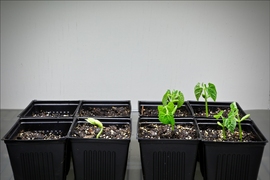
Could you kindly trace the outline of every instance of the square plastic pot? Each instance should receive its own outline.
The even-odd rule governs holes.
[[[141,124],[147,124],[152,123],[159,124],[159,119],[139,119],[138,124],[137,133],[137,137],[139,142],[141,158],[142,167],[143,175],[144,180],[162,180],[166,179],[175,180],[194,180],[195,171],[197,160],[197,151],[200,140],[197,123],[192,119],[176,119],[176,124],[193,124],[197,132],[197,138],[193,140],[169,139],[146,139],[138,137],[138,130]]]
[[[125,176],[129,149],[130,139],[104,139],[71,137],[74,132],[74,128],[79,124],[87,122],[81,118],[75,120],[73,124],[69,135],[71,144],[72,151],[72,155],[74,171],[76,180],[93,180],[124,180]],[[131,130],[131,121],[129,118],[115,119],[99,119],[103,124],[103,126],[112,125],[130,125],[130,132]]]
[[[219,142],[207,141],[203,139],[200,148],[200,165],[202,173],[204,179],[211,180],[257,180],[260,165],[265,145],[268,141],[266,139],[257,127],[251,119],[251,121],[242,122],[242,130],[249,130],[255,133],[258,141],[246,142],[231,142],[227,141],[223,142]],[[220,128],[216,123],[212,122],[207,122],[198,120],[198,125],[200,130],[201,130],[208,126],[215,128]]]
[[[80,101],[54,101],[32,100],[29,105],[23,110],[19,116],[21,118],[73,118],[75,115],[79,107]]]
[[[161,101],[138,101],[138,106],[139,116],[142,118],[158,118],[158,106],[163,104],[162,103]],[[193,116],[193,115],[188,103],[187,102],[183,102],[185,103],[176,111],[175,116],[177,118],[189,118]],[[185,116],[182,114],[184,113],[188,114]],[[147,113],[148,109],[150,111]]]
[[[205,102],[203,101],[187,101],[187,103],[191,109],[191,112],[194,118],[195,117],[197,119],[203,118],[212,119],[216,119],[211,115],[209,114],[209,117],[207,117],[204,115],[198,115],[199,111],[201,114],[202,112],[205,113]],[[230,104],[233,102],[215,102],[212,101],[208,102],[208,110],[210,113],[210,111],[214,113],[215,112],[219,109],[222,110],[226,110],[230,109]],[[242,117],[246,115],[246,114],[239,104],[236,101],[236,104],[238,108],[240,117]]]
[[[86,117],[105,118],[130,118],[131,116],[131,104],[130,100],[116,101],[87,101],[83,100],[81,104],[77,114],[77,117]]]
[[[44,121],[40,119],[35,119],[35,122],[28,119],[23,120],[18,120],[6,135],[2,139],[5,143],[7,148],[14,177],[15,180],[46,180],[50,179],[57,180],[65,180],[69,169],[70,158],[68,154],[68,145],[66,137],[70,128],[72,121],[63,120],[63,119]],[[52,140],[45,140],[41,139],[35,140],[22,140],[16,139],[17,134],[22,131],[20,130],[29,131],[37,130],[38,131],[43,130],[47,132],[56,133],[61,133],[63,138]]]

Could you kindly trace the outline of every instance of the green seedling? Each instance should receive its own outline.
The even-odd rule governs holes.
[[[208,103],[207,99],[210,98],[214,100],[215,101],[216,101],[217,93],[215,85],[211,83],[208,83],[208,87],[206,84],[202,83],[197,83],[197,84],[194,88],[194,93],[197,100],[198,101],[201,96],[205,99],[205,107],[206,117],[210,116],[209,115],[208,110]]]
[[[239,135],[240,141],[242,141],[242,131],[241,122],[245,120],[250,117],[250,114],[245,115],[244,117],[240,118],[239,111],[237,107],[236,102],[233,102],[230,106],[231,111],[235,112],[233,113],[235,118],[233,119],[238,123]]]
[[[222,123],[218,122],[217,123],[218,125],[222,127],[222,129],[223,139],[226,140],[226,129],[227,129],[232,133],[233,133],[236,126],[236,120],[235,115],[233,111],[230,111],[227,118],[226,119],[223,115],[224,111],[223,110],[221,111],[216,115],[214,115],[214,118],[219,119],[221,116],[222,120]]]
[[[217,124],[222,127],[222,131],[223,139],[226,140],[226,132],[227,124],[226,126],[227,120],[223,115],[222,115],[224,111],[220,111],[218,114],[214,115],[214,119],[215,117],[217,119],[222,118],[222,123],[218,121]]]
[[[93,125],[95,125],[99,127],[100,129],[99,133],[97,134],[96,139],[97,137],[98,139],[103,131],[103,125],[99,120],[92,118],[89,118],[85,119],[86,121]]]
[[[181,91],[177,90],[172,90],[174,91],[168,90],[167,91],[163,96],[162,101],[162,105],[159,105],[158,108],[158,113],[159,121],[163,123],[164,124],[170,124],[172,128],[173,131],[174,129],[175,122],[174,115],[175,113],[178,107],[179,109],[184,103],[184,96]]]
[[[236,102],[234,102],[230,104],[230,111],[227,118],[223,117],[223,115],[222,115],[224,111],[221,111],[216,115],[213,116],[217,119],[222,118],[222,123],[218,122],[216,123],[223,128],[223,139],[226,140],[226,136],[225,129],[226,128],[232,133],[234,132],[236,125],[237,124],[238,124],[239,134],[239,138],[241,142],[242,140],[242,131],[241,122],[250,117],[250,114],[245,115],[244,117],[240,118],[239,113],[239,111],[237,107]]]

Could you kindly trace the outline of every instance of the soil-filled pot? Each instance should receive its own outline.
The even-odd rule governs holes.
[[[111,117],[116,118],[114,117],[123,118],[130,118],[131,114],[131,102],[128,100],[125,100],[121,101],[82,101],[77,116],[80,117],[89,117],[102,118],[107,117],[105,118]]]
[[[52,101],[38,100],[32,100],[29,105],[23,110],[19,116],[21,118],[70,118],[74,117],[79,107],[80,101],[58,101],[50,100]]]
[[[227,115],[230,109],[230,104],[233,102],[208,102],[208,111],[209,115],[210,116],[206,117],[205,108],[205,102],[203,101],[187,101],[187,103],[191,109],[192,114],[196,119],[203,118],[214,119],[214,117],[213,116],[217,114],[222,110],[224,110],[224,114],[223,112],[224,117],[227,117]],[[237,107],[239,111],[240,118],[246,115],[246,114],[238,103],[236,102]]]
[[[244,122],[242,122],[243,138],[242,143],[239,139],[238,127],[235,132],[226,134],[226,140],[222,140],[222,134],[221,127],[217,125],[217,123],[208,121],[198,120],[198,124],[200,131],[202,139],[200,155],[200,164],[201,170],[205,180],[257,180],[257,178],[265,144],[268,142],[263,135],[259,130],[252,120]],[[236,141],[233,139],[237,139]]]
[[[158,116],[158,105],[162,105],[162,102],[160,101],[138,101],[138,104],[139,116],[142,118],[146,117],[151,118],[157,118]],[[177,110],[175,113],[175,117],[178,118],[182,117],[186,118],[188,117],[192,117],[192,115],[193,115],[187,102],[183,102],[185,103],[179,108]]]
[[[19,119],[10,130],[2,139],[6,144],[14,177],[15,180],[40,180],[44,179],[45,180],[49,179],[56,180],[65,180],[67,175],[70,161],[70,157],[68,155],[68,149],[67,138],[66,138],[72,122],[66,119],[61,119],[46,121],[43,119],[35,119],[35,121],[28,119]]]
[[[143,175],[144,180],[193,180],[195,172],[196,165],[197,151],[200,140],[197,123],[191,118],[176,119],[174,132],[171,130],[171,126],[161,124],[158,119],[147,119],[139,118],[138,123],[137,133],[137,137],[139,142]]]
[[[79,118],[74,121],[69,135],[71,144],[72,151],[72,155],[74,171],[76,180],[123,180],[125,177],[128,154],[131,135],[131,118],[113,119],[114,118],[106,119],[98,119],[103,123],[104,129],[101,135],[97,140],[96,135],[100,130],[98,127],[94,126],[87,122],[83,118]]]

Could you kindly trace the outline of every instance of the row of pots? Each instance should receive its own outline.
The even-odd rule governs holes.
[[[221,110],[229,111],[231,102],[208,102],[210,112],[209,117],[205,117],[204,102],[192,101],[186,101],[175,115],[175,125],[179,125],[191,124],[196,131],[195,139],[168,139],[146,139],[139,136],[138,140],[140,144],[141,159],[144,179],[149,180],[173,179],[182,180],[193,180],[197,161],[199,161],[202,175],[205,180],[256,180],[257,178],[262,157],[265,144],[268,142],[256,125],[253,120],[249,118],[241,123],[243,129],[254,132],[257,141],[243,142],[222,141],[216,142],[204,139],[202,133],[207,127],[213,127],[213,129],[222,129],[217,125],[217,121],[213,116]],[[162,104],[162,102],[139,101],[139,114],[138,127],[147,126],[146,124],[161,124],[158,119],[157,106]],[[247,115],[237,102],[240,117]]]
[[[110,139],[82,138],[74,137],[74,132],[76,127],[86,123],[85,118],[90,116],[98,118],[102,122],[105,128],[111,124],[117,124],[117,126],[125,125],[129,126],[131,133],[131,106],[130,101],[45,101],[33,100],[18,116],[18,120],[2,139],[6,143],[15,180],[46,180],[50,179],[55,180],[65,180],[70,168],[71,157],[72,158],[73,166],[76,179],[80,180],[85,179],[106,179],[117,180],[124,179],[125,175],[130,140],[130,136],[125,139],[115,140]],[[26,140],[18,139],[18,133],[31,132],[41,132],[45,134],[61,134],[61,138],[46,140],[37,138]],[[92,111],[96,112],[94,115]]]
[[[114,108],[123,104],[129,108],[129,117],[123,116],[102,117],[99,115],[92,115],[99,119],[105,126],[111,124],[124,124],[129,125],[131,135],[131,108],[130,101],[60,101],[39,101],[33,100],[19,116],[18,120],[8,133],[3,138],[7,146],[15,180],[25,179],[29,180],[44,179],[66,179],[70,164],[70,158],[72,157],[75,176],[77,180],[86,179],[113,180],[124,179],[125,175],[130,141],[130,136],[126,139],[117,140],[80,138],[76,138],[72,136],[74,129],[78,124],[85,123],[84,116],[80,116],[83,105],[98,105],[98,107],[109,107]],[[249,119],[243,125],[255,131],[255,134],[259,137],[257,142],[214,142],[202,140],[200,130],[208,123],[214,126],[217,122],[212,118],[196,117],[195,111],[191,107],[199,108],[199,106],[203,108],[203,102],[188,101],[183,104],[181,112],[189,112],[185,115],[180,113],[180,117],[176,117],[176,124],[188,124],[193,126],[196,130],[195,134],[196,138],[191,140],[169,139],[146,139],[139,136],[139,128],[143,125],[150,123],[160,124],[156,114],[144,114],[148,107],[154,111],[161,102],[139,101],[138,106],[139,115],[137,125],[137,137],[140,147],[142,168],[144,180],[178,179],[193,180],[197,161],[200,162],[202,174],[205,180],[256,180],[264,148],[267,141],[255,124],[253,120]],[[56,132],[61,131],[64,136],[57,140],[33,140],[29,141],[14,139],[17,133],[24,128],[28,128],[28,130],[42,130]],[[55,117],[47,116],[39,117],[35,116],[30,117],[34,112],[46,109],[50,112],[66,112],[65,108],[73,105],[75,109],[71,116],[59,116]],[[223,103],[210,102],[209,107],[225,109],[230,103],[223,102]],[[240,112],[246,114],[237,103]]]

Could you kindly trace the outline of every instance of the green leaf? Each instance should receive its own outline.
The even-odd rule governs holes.
[[[168,109],[168,106],[164,107],[161,105],[159,105],[158,108],[159,114],[158,114],[160,122],[162,122],[164,124],[171,124],[172,122],[173,121],[174,121],[173,115],[171,113]]]
[[[200,84],[201,83],[197,83],[195,87],[194,88],[194,93],[197,101],[198,101],[203,91],[203,89]]]
[[[172,113],[175,107],[174,103],[173,102],[169,102],[167,105],[167,108],[170,113]]]
[[[236,126],[236,119],[233,113],[230,115],[229,116],[225,121],[225,125],[230,132],[234,132],[234,130]]]
[[[222,127],[224,126],[218,121],[217,124]]]
[[[215,120],[216,119],[220,119],[218,118],[222,117],[222,115],[224,111],[222,109],[218,114],[214,115]]]
[[[215,85],[211,83],[208,83],[208,86],[206,90],[207,90],[208,96],[209,97],[210,97],[215,101],[216,101],[217,95],[217,93]]]
[[[245,115],[245,116],[241,118],[241,122],[242,121],[250,117],[250,114],[249,114]]]
[[[166,108],[165,108],[161,105],[159,105],[158,108],[158,115],[160,122],[165,123],[163,124],[168,124],[169,122],[166,117],[167,116],[167,112]]]
[[[167,90],[165,94],[164,94],[162,99],[162,103],[164,106],[167,105],[168,99],[168,97],[170,94],[171,93],[170,90]]]
[[[177,105],[177,108],[179,108],[183,105],[185,100],[184,101],[184,96],[182,92],[180,90],[179,93]]]
[[[95,125],[101,128],[103,128],[103,124],[98,120],[93,118],[89,118],[85,119],[86,121],[93,125]]]
[[[172,101],[176,100],[179,93],[179,91],[177,90],[173,90],[171,94],[171,101]]]
[[[237,102],[232,102],[230,105],[230,109],[234,111],[236,111],[238,109],[236,103]]]

